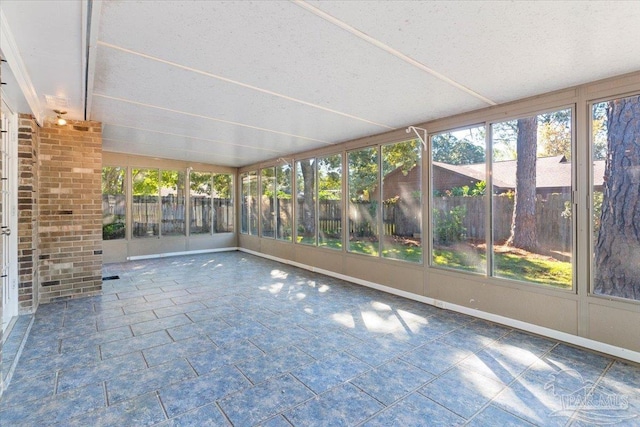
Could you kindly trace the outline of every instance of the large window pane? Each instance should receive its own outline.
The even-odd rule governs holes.
[[[257,186],[257,171],[252,171],[241,175],[242,183],[242,208],[241,217],[242,219],[241,232],[245,234],[257,235],[258,231],[257,200],[258,191]]]
[[[378,202],[373,196],[378,187],[379,175],[378,150],[375,146],[354,151],[348,153],[348,182],[349,204],[349,251],[375,256],[379,255],[378,235]]]
[[[319,202],[318,213],[318,245],[321,246],[334,249],[342,249],[342,157],[339,153],[328,157],[318,158],[318,198]]]
[[[276,183],[277,203],[276,208],[277,234],[276,236],[278,240],[292,241],[292,229],[293,225],[292,204],[292,167],[288,164],[276,166]]]
[[[161,233],[163,236],[178,235],[185,235],[185,173],[181,171],[171,171],[163,170],[161,173],[161,195],[162,203],[161,207],[162,217],[162,226]]]
[[[213,233],[224,233],[233,232],[234,228],[233,185],[233,174],[217,173],[213,175]]]
[[[422,230],[421,199],[422,195],[421,186],[421,150],[422,146],[417,139],[403,142],[382,146],[382,171],[383,175],[382,188],[382,211],[383,224],[382,257],[414,262],[422,262],[422,246],[421,242]]]
[[[126,183],[125,179],[126,175],[126,169],[119,167],[102,167],[102,188],[103,232],[103,240],[123,239],[126,235]]]
[[[192,171],[190,174],[190,226],[189,230],[191,235],[202,234],[211,234],[212,216],[212,174]]]
[[[593,222],[592,226],[594,246],[593,251],[593,292],[596,294],[636,300],[640,300],[640,95],[595,104],[592,109],[593,119],[592,154],[593,152],[592,177]]]
[[[275,216],[275,170],[272,166],[271,168],[266,168],[261,170],[261,205],[260,209],[261,213],[261,233],[262,237],[267,237],[274,238],[276,225]]]
[[[159,171],[156,169],[132,169],[132,176],[133,199],[132,208],[132,220],[133,226],[132,233],[133,237],[138,238],[153,237],[159,235],[160,224],[159,183]]]
[[[296,162],[296,184],[297,190],[296,194],[297,200],[297,239],[298,243],[312,245],[316,245],[316,189],[315,185],[316,167],[315,159],[300,160]]]
[[[481,273],[486,273],[486,231],[485,222],[486,218],[485,205],[486,167],[485,158],[485,126],[479,126],[466,129],[437,134],[431,137],[432,154],[431,173],[432,197],[431,201],[432,245],[431,262],[434,266]]]
[[[572,191],[571,110],[567,109],[492,125],[492,169],[493,187],[492,191],[493,257],[493,276],[566,288],[572,288],[572,264],[573,206],[571,200]]]

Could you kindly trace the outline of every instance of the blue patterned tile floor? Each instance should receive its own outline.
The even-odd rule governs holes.
[[[104,276],[118,275],[121,279],[104,281],[102,296],[59,302],[41,306],[33,318],[20,318],[13,329],[18,334],[5,340],[5,360],[12,360],[22,350],[8,387],[0,399],[0,425],[5,426],[325,426],[421,426],[444,425],[494,426],[580,426],[610,424],[625,426],[640,425],[640,367],[538,336],[238,252],[229,252],[104,265]],[[24,336],[28,324],[32,325],[22,348],[19,337]],[[589,407],[581,406],[588,397]]]

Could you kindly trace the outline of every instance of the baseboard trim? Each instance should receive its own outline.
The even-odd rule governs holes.
[[[187,251],[173,252],[154,254],[134,256],[130,256],[126,258],[128,262],[129,261],[141,260],[161,258],[179,256],[210,253],[225,252],[237,251],[241,248],[235,247],[224,247],[226,248],[221,248]]]

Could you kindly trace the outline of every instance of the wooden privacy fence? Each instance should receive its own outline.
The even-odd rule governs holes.
[[[549,194],[545,199],[539,194],[536,199],[536,222],[538,242],[548,248],[556,250],[567,251],[571,250],[572,230],[572,222],[571,217],[565,215],[567,203],[570,202],[570,195],[562,194]],[[485,202],[484,197],[475,196],[469,197],[456,196],[452,197],[438,197],[433,199],[432,209],[436,210],[441,213],[441,218],[456,207],[463,207],[466,213],[463,218],[463,225],[466,230],[465,234],[467,239],[484,241],[486,236],[485,229]],[[507,240],[510,235],[510,231],[513,213],[514,198],[505,196],[493,196],[493,219],[492,224],[495,242],[500,243]]]
[[[415,236],[421,229],[421,222],[420,203],[416,202],[411,204],[399,202],[392,205],[383,205],[383,235]],[[360,237],[368,237],[377,235],[376,225],[377,202],[351,202],[348,206],[349,211],[348,234]],[[319,231],[328,235],[340,235],[343,226],[342,215],[342,200],[321,200],[318,204],[318,223]],[[296,213],[298,224],[302,224],[302,220],[305,213],[303,202],[299,200]]]
[[[539,194],[536,201],[536,215],[538,242],[550,249],[566,251],[571,250],[572,222],[570,216],[565,217],[566,205],[571,200],[568,194],[550,194],[544,198]],[[485,213],[485,205],[484,196],[435,197],[430,207],[444,215],[457,207],[464,207],[465,214],[462,220],[466,239],[484,241],[486,236]],[[421,232],[421,224],[422,220],[419,200],[404,201],[399,199],[396,203],[384,204],[381,209],[383,217],[383,235],[404,236],[417,237]],[[348,206],[348,234],[360,237],[376,236],[376,224],[377,202],[350,202]],[[499,243],[509,238],[514,204],[513,197],[501,196],[493,196],[493,225],[494,240]],[[321,200],[318,204],[318,223],[319,231],[326,234],[339,234],[342,228],[342,200]],[[291,227],[291,200],[279,200],[280,208],[280,225]],[[298,227],[302,224],[304,212],[303,200],[298,200],[296,212]]]
[[[185,211],[184,199],[173,196],[163,196],[161,200],[160,209],[158,209],[158,202],[160,198],[156,196],[134,196],[132,206],[132,220],[135,235],[142,235],[154,228],[153,234],[157,234],[157,224],[163,223],[163,232],[170,233],[184,233]],[[193,229],[203,232],[209,232],[213,223],[213,232],[228,232],[233,231],[233,205],[231,199],[199,197],[192,197],[190,207],[190,219]],[[108,216],[124,218],[126,214],[126,197],[122,196],[103,195],[102,199],[103,217]]]

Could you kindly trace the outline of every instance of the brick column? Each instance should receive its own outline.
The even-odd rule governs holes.
[[[38,284],[37,219],[38,179],[37,169],[38,155],[38,143],[39,139],[37,125],[34,118],[27,114],[20,114],[18,129],[18,269],[19,281],[18,288],[20,313],[29,313],[37,310],[38,302],[37,282]]]
[[[76,297],[94,295],[102,290],[102,220],[101,187],[102,151],[101,124],[96,122],[82,122],[69,120],[67,125],[61,127],[48,121],[40,130],[38,234],[39,240],[39,295],[41,303]]]

